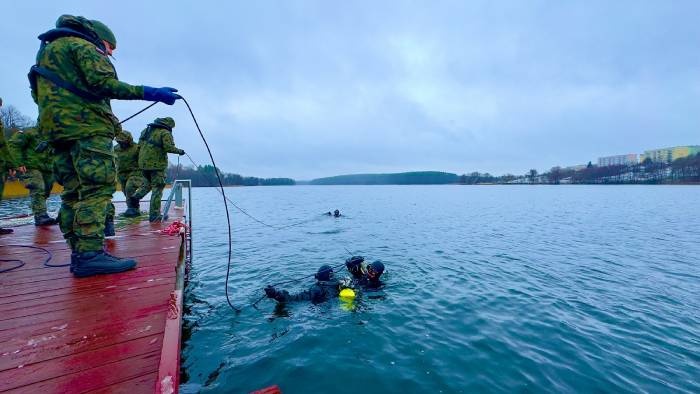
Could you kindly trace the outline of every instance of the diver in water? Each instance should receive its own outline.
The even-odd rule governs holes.
[[[375,289],[381,287],[383,283],[380,278],[385,269],[384,264],[378,260],[366,265],[365,259],[361,256],[352,256],[346,260],[346,267],[352,276],[349,286],[355,288]]]
[[[336,209],[333,214],[334,218],[335,216],[336,218],[341,216],[341,214],[339,210],[337,209]]]
[[[333,269],[330,265],[322,265],[315,275],[316,283],[307,290],[296,294],[291,294],[285,290],[278,291],[272,286],[267,286],[264,290],[268,298],[274,299],[280,303],[284,303],[298,301],[305,301],[309,300],[315,303],[320,303],[339,295],[341,288],[341,283],[335,279]]]

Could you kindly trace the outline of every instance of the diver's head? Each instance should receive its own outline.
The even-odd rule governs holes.
[[[316,274],[315,273],[315,278],[319,281],[328,281],[332,280],[334,275],[333,270],[333,268],[329,265],[322,265],[318,270]]]
[[[352,256],[346,260],[346,266],[348,270],[353,276],[360,275],[362,274],[362,263],[363,263],[365,259],[361,256]]]
[[[367,275],[370,280],[374,281],[378,281],[380,277],[384,271],[385,268],[383,263],[378,260],[373,262],[367,266]]]

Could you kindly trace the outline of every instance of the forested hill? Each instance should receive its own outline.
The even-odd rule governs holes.
[[[431,171],[424,171],[420,172],[411,172],[387,174],[362,174],[344,175],[314,179],[309,183],[313,185],[388,185],[392,184],[399,185],[424,184],[444,184],[457,183],[459,180],[457,174],[443,172]]]

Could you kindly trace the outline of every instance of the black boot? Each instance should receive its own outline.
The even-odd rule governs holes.
[[[125,212],[123,214],[124,217],[136,217],[140,216],[140,212],[138,208],[137,208],[129,207],[131,208],[127,208]]]
[[[112,218],[107,218],[105,223],[104,236],[107,237],[115,236],[114,219]]]
[[[35,221],[35,226],[48,226],[57,224],[57,220],[48,216],[49,215],[45,213],[40,215],[35,215],[34,219]]]
[[[4,228],[0,228],[0,235],[4,235],[11,234],[14,232],[13,229]]]
[[[73,273],[75,277],[85,277],[102,274],[109,274],[118,273],[130,270],[136,268],[136,261],[131,259],[121,259],[110,255],[102,251],[96,251],[94,252],[86,252],[78,253],[75,258],[75,264],[73,268]]]
[[[74,271],[76,266],[77,258],[77,254],[76,252],[72,252],[71,254],[70,271],[72,274]]]

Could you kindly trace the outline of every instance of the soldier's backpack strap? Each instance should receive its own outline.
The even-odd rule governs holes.
[[[76,95],[88,101],[99,101],[104,99],[104,98],[87,91],[79,88],[70,82],[65,80],[53,71],[39,65],[39,60],[46,45],[51,42],[59,38],[66,37],[77,37],[85,40],[93,44],[104,53],[105,49],[104,45],[98,38],[70,28],[57,28],[48,31],[38,36],[41,41],[40,47],[37,55],[36,64],[31,67],[28,77],[32,91],[37,93],[37,76],[40,75],[57,86],[67,90]]]
[[[76,95],[88,101],[101,101],[103,98],[87,91],[81,89],[69,82],[63,79],[57,74],[47,68],[35,65],[30,68],[29,78],[33,88],[36,86],[36,75],[40,75],[50,81],[57,86],[67,90]]]

